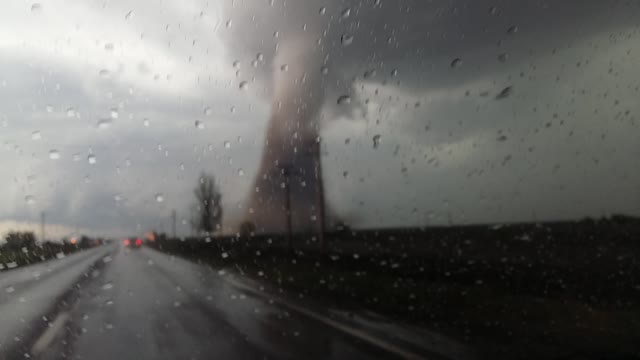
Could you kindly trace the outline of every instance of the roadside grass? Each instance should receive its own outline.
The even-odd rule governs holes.
[[[326,307],[361,313],[365,310],[380,314],[391,321],[423,326],[469,344],[484,358],[494,356],[513,358],[559,358],[593,354],[640,355],[640,346],[636,342],[640,329],[640,313],[639,290],[633,286],[637,272],[634,264],[605,259],[598,262],[572,266],[530,262],[481,261],[462,257],[455,259],[449,257],[396,255],[392,254],[365,255],[290,251],[284,248],[247,246],[246,242],[215,242],[166,240],[152,245],[160,250],[217,268],[233,268],[245,275],[263,282],[293,297],[310,299]],[[621,272],[629,276],[611,279],[610,274]]]

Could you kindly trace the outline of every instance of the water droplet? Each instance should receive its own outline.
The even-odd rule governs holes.
[[[53,160],[58,160],[60,158],[60,154],[59,151],[54,149],[49,151],[49,158]]]
[[[150,122],[148,118],[145,118],[143,121],[143,126],[148,127],[150,126]]]
[[[265,60],[264,59],[264,57],[263,53],[257,53],[256,58],[256,60],[261,61]]]
[[[110,109],[110,117],[113,119],[117,119],[119,115],[118,109],[117,108],[114,108]]]
[[[326,13],[326,7],[321,7],[319,10],[319,14],[321,15],[325,15]]]
[[[519,29],[518,26],[512,25],[514,26],[510,26],[507,30],[508,35],[509,34],[513,34],[517,33]]]
[[[112,120],[110,119],[99,119],[97,123],[97,127],[100,129],[105,129],[109,128],[112,124]]]
[[[102,287],[103,290],[109,290],[113,288],[113,284],[109,282],[107,283],[105,283]]]
[[[224,141],[224,148],[229,149],[231,146],[231,142],[229,141]]]
[[[31,12],[37,12],[41,11],[42,7],[40,3],[33,3],[31,6]]]
[[[62,251],[57,253],[56,254],[56,258],[58,259],[62,259],[66,256],[65,255]]]
[[[244,170],[241,168],[240,167],[237,171],[238,176],[244,176]]]
[[[198,120],[196,120],[195,123],[195,127],[198,129],[204,129],[205,127],[204,123],[202,121]]]
[[[341,17],[344,19],[348,18],[350,16],[351,10],[350,8],[347,8],[343,10],[341,14]]]
[[[225,259],[229,257],[227,256],[229,256],[227,252],[222,252],[221,255],[221,257]]]
[[[247,81],[241,81],[239,85],[239,89],[242,90],[247,90],[249,85]]]
[[[161,193],[159,193],[155,195],[155,200],[160,203],[164,201],[164,195]]]
[[[376,149],[377,149],[380,144],[381,136],[380,134],[377,134],[372,137],[373,142],[373,148]]]
[[[232,19],[228,19],[230,20],[227,20],[225,25],[227,28],[231,28],[232,24]]]
[[[337,100],[337,104],[339,105],[343,105],[350,104],[351,102],[351,97],[347,95],[341,95]]]
[[[376,76],[377,72],[375,69],[373,69],[365,71],[363,77],[366,79]]]
[[[32,195],[28,195],[24,197],[25,202],[29,205],[31,205],[35,204],[36,201],[34,196]]]
[[[213,109],[210,107],[205,107],[204,111],[204,115],[209,116],[211,116],[213,113]]]
[[[398,75],[398,71],[397,69],[393,69],[391,72],[391,76],[394,77],[396,77]]]
[[[78,162],[76,161],[80,161],[81,157],[82,156],[78,153],[74,153],[72,156],[72,160]]]
[[[110,73],[109,70],[105,69],[101,69],[99,72],[99,76],[103,78],[105,78],[109,77]]]
[[[327,75],[329,72],[329,68],[326,66],[322,66],[321,68],[321,72],[323,75]]]
[[[69,108],[67,108],[66,113],[67,117],[74,117],[76,116],[76,112],[75,108],[71,107]]]
[[[32,140],[39,140],[41,139],[41,135],[40,131],[33,131],[31,135]]]
[[[348,46],[352,44],[354,39],[352,35],[344,34],[341,37],[341,44],[344,46]]]
[[[54,109],[53,106],[48,104],[48,105],[45,106],[46,111],[49,113],[53,112]]]
[[[114,44],[112,43],[107,43],[104,45],[104,49],[107,51],[112,51],[114,48]]]
[[[282,66],[281,64],[280,70],[284,72],[288,71],[289,67],[288,64],[283,64]]]
[[[87,159],[88,163],[92,165],[96,163],[97,160],[96,159],[95,155],[91,154],[89,155],[88,155]]]
[[[456,58],[450,63],[451,68],[458,68],[462,66],[463,64],[463,63],[462,59],[458,58]]]
[[[511,86],[507,86],[509,87],[505,87],[501,92],[496,95],[495,99],[498,100],[504,99],[508,97],[512,94],[513,90],[513,87]]]
[[[16,290],[11,286],[9,286],[5,288],[6,293],[12,293]]]
[[[498,56],[498,60],[503,63],[507,61],[509,56],[507,53],[503,53],[499,55]]]
[[[119,202],[123,200],[123,196],[121,194],[117,194],[115,195],[114,196],[114,201]]]
[[[125,20],[126,20],[130,19],[133,15],[133,10],[131,10],[125,14]]]

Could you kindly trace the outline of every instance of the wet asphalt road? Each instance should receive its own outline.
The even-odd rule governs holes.
[[[226,274],[145,248],[134,250],[113,247],[109,251],[101,250],[78,256],[76,267],[87,267],[91,257],[99,265],[88,269],[83,281],[50,312],[46,327],[30,326],[32,335],[23,337],[21,346],[8,347],[12,339],[5,340],[4,358],[24,358],[25,354],[32,358],[53,359],[266,359],[349,359],[388,358],[389,354],[321,323],[292,311],[267,298],[244,291],[225,280]],[[41,321],[35,317],[30,323]]]

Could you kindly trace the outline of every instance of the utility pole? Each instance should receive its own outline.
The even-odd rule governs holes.
[[[293,250],[292,224],[291,213],[291,202],[290,179],[290,171],[291,171],[289,166],[285,166],[282,171],[283,171],[284,180],[285,188],[285,210],[286,222],[288,238],[288,244],[289,250]]]
[[[316,187],[318,215],[319,225],[319,240],[321,245],[321,249],[322,253],[325,253],[327,249],[327,245],[325,239],[325,205],[324,192],[323,179],[321,159],[321,144],[318,140],[315,147],[316,175]]]
[[[41,242],[45,242],[45,211],[41,212]]]
[[[172,233],[174,240],[177,236],[176,231],[176,218],[177,220],[176,210],[174,209],[173,208],[171,216],[172,220]]]

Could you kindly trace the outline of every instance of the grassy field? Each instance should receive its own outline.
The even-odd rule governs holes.
[[[607,358],[640,356],[640,345],[637,340],[640,329],[640,270],[638,259],[638,224],[626,218],[602,221],[459,228],[373,230],[327,234],[328,243],[327,252],[323,253],[317,239],[311,235],[294,237],[294,249],[289,249],[286,237],[278,236],[230,237],[207,239],[161,240],[152,245],[163,251],[221,268],[234,268],[248,276],[257,278],[295,297],[303,296],[325,306],[361,313],[367,311],[378,313],[393,321],[415,324],[435,330],[471,345],[484,358]]]

